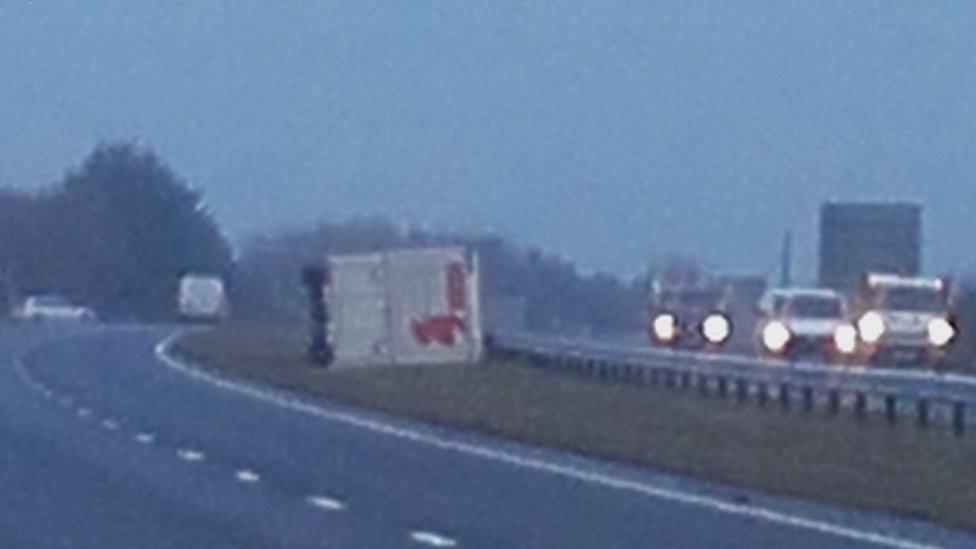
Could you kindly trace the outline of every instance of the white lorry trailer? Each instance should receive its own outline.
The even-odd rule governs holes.
[[[477,257],[461,248],[440,248],[408,249],[360,255],[332,256],[327,259],[323,294],[328,314],[326,336],[338,365],[451,363],[473,362],[479,359],[481,351],[481,322],[479,310],[478,272]]]

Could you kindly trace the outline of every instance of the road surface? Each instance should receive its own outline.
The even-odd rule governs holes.
[[[158,344],[173,332],[173,328],[0,326],[0,547],[690,547],[877,547],[976,546],[976,539],[923,524],[753,495],[748,497],[689,481],[470,435],[459,434],[347,409],[303,402],[250,387],[219,383],[174,360],[160,360]]]

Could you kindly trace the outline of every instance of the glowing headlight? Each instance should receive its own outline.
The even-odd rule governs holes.
[[[701,331],[706,340],[713,344],[720,344],[726,341],[731,334],[731,323],[725,316],[720,313],[712,313],[705,318],[701,325]]]
[[[767,324],[764,328],[762,334],[762,340],[765,347],[770,351],[774,353],[779,353],[783,351],[791,338],[790,330],[782,323],[777,321],[774,321]]]
[[[840,353],[847,354],[851,354],[856,350],[857,340],[857,331],[852,324],[843,324],[835,329],[833,338],[835,347]]]
[[[862,316],[858,321],[857,326],[858,331],[862,340],[869,344],[877,343],[881,338],[885,331],[885,327],[883,319],[880,314],[874,311],[869,311]]]
[[[933,345],[937,347],[942,347],[946,345],[952,340],[955,335],[955,330],[949,321],[943,318],[935,318],[929,322],[927,327],[928,341]]]
[[[653,336],[659,341],[664,342],[670,342],[677,338],[677,319],[673,314],[667,313],[663,313],[656,316],[652,323]]]

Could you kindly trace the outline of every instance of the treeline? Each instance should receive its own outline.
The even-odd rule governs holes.
[[[199,195],[173,173],[154,153],[131,143],[98,146],[79,167],[66,173],[62,180],[40,193],[0,191],[0,272],[3,285],[0,295],[6,307],[25,295],[48,293],[61,295],[96,308],[105,318],[150,320],[171,317],[179,276],[188,270],[228,275],[232,269],[231,249]]]
[[[620,332],[640,329],[646,285],[640,281],[625,282],[609,274],[583,275],[567,260],[534,248],[520,248],[495,235],[477,235],[401,228],[383,218],[359,218],[343,223],[322,223],[316,229],[254,238],[244,245],[237,267],[235,309],[238,315],[298,319],[306,312],[306,302],[296,277],[301,265],[322,263],[329,254],[356,253],[398,248],[460,245],[476,251],[480,261],[483,299],[487,311],[496,303],[514,304],[504,314],[519,314],[527,329],[566,332]]]
[[[324,223],[313,229],[252,238],[244,245],[237,262],[202,198],[151,151],[131,142],[101,145],[59,181],[37,193],[0,190],[0,309],[6,309],[27,295],[56,294],[93,307],[105,318],[151,320],[172,318],[179,276],[188,271],[218,274],[228,280],[236,317],[298,319],[307,311],[299,280],[301,266],[323,262],[328,254],[366,252],[392,248],[461,245],[477,251],[481,262],[483,296],[490,311],[492,303],[508,305],[503,311],[528,329],[569,332],[604,332],[640,329],[644,284],[624,281],[607,274],[582,275],[570,261],[534,248],[522,249],[496,236],[402,229],[385,219],[359,218],[343,223]]]

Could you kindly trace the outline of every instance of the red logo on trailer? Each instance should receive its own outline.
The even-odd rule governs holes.
[[[456,261],[448,264],[445,269],[446,283],[446,298],[448,309],[448,313],[436,315],[420,320],[412,320],[411,325],[411,330],[415,339],[423,345],[438,343],[444,345],[453,345],[460,332],[466,329],[464,318],[466,314],[466,279],[465,264]]]

